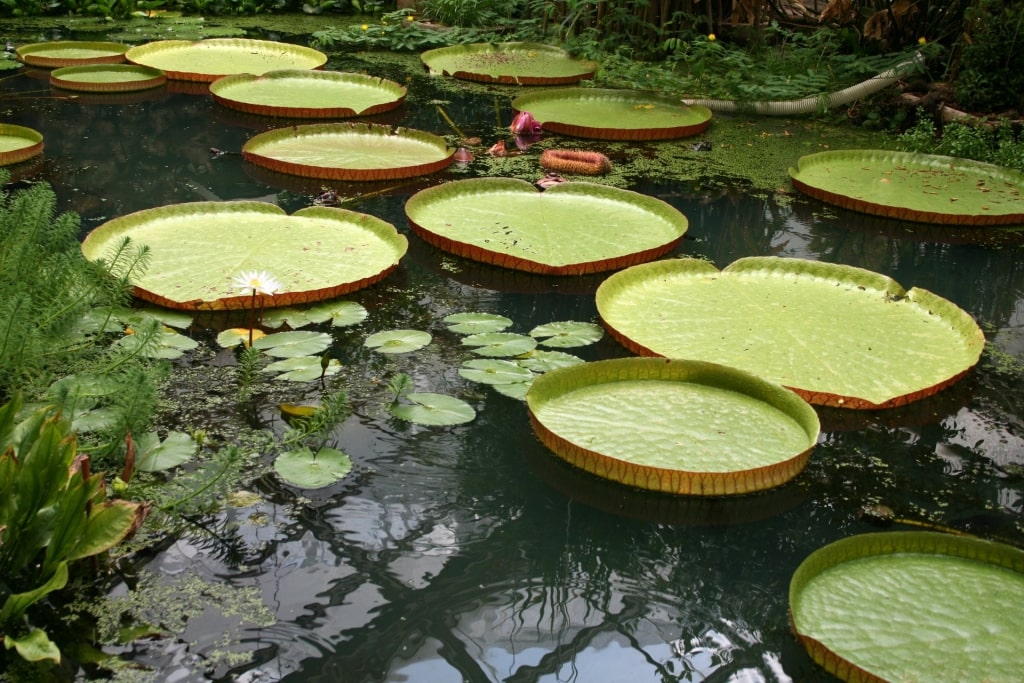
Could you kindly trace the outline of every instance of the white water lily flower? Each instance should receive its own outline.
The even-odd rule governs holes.
[[[265,295],[272,295],[276,292],[281,289],[281,284],[265,271],[252,271],[250,272],[244,272],[240,275],[234,278],[233,285],[237,288],[249,293]]]

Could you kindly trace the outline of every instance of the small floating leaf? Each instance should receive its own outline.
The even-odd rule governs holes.
[[[523,358],[516,359],[519,365],[534,372],[543,373],[556,369],[564,367],[569,367],[586,362],[577,356],[568,353],[556,351],[535,350]]]
[[[323,376],[329,376],[339,373],[342,364],[336,359],[331,359],[326,369],[322,366],[321,357],[315,356],[300,356],[287,358],[270,364],[263,368],[262,372],[275,373],[280,373],[273,379],[283,381],[306,382],[319,379]]]
[[[498,359],[475,359],[465,362],[459,370],[459,375],[468,380],[485,384],[509,384],[531,380],[535,376],[532,372],[513,361]]]
[[[530,331],[531,336],[539,339],[542,346],[562,348],[584,346],[597,342],[603,337],[604,331],[602,327],[593,323],[568,321],[539,325]]]
[[[393,404],[390,411],[399,418],[422,425],[437,426],[443,426],[459,424],[471,421],[475,418],[477,412],[467,403],[458,398],[436,393],[408,393],[403,398],[414,404]]]
[[[137,451],[135,466],[137,470],[147,472],[159,472],[171,469],[191,460],[198,451],[198,444],[190,435],[180,432],[171,432],[162,443],[155,432],[148,432],[138,436],[134,440]]]
[[[329,347],[333,340],[331,336],[325,333],[306,331],[291,331],[267,335],[253,342],[253,347],[265,351],[268,355],[280,358],[291,358],[319,354]]]
[[[316,413],[318,407],[314,405],[298,405],[290,403],[283,403],[278,406],[281,413],[286,419],[297,419],[307,418]]]
[[[536,340],[528,336],[514,333],[494,332],[488,333],[473,334],[462,339],[462,345],[472,347],[472,352],[482,356],[497,357],[517,356],[532,351],[537,345]]]
[[[493,387],[497,392],[516,400],[525,401],[526,395],[532,384],[532,378],[530,381],[510,383],[506,384],[494,384]]]
[[[224,348],[231,348],[239,345],[248,346],[251,331],[247,328],[230,328],[220,332],[216,338],[217,343]],[[251,334],[253,342],[268,335],[261,330],[252,330]]]
[[[273,328],[277,328],[286,323],[294,329],[308,325],[321,323],[330,320],[333,327],[344,327],[358,324],[366,319],[368,315],[367,309],[358,303],[350,301],[327,301],[305,309],[293,308],[276,309],[269,311],[264,315],[263,324]]]
[[[454,314],[444,317],[443,322],[447,324],[450,331],[460,334],[474,334],[490,332],[501,332],[509,327],[514,323],[511,319],[501,315],[486,313],[467,312]]]
[[[380,353],[388,353],[393,354],[406,353],[417,350],[429,344],[432,338],[429,333],[417,330],[407,329],[396,329],[372,334],[366,338],[363,345]]]
[[[169,359],[178,359],[187,351],[197,348],[198,344],[195,340],[167,328],[157,334],[157,346],[139,349],[142,344],[142,340],[134,334],[129,334],[117,341],[118,345],[132,352],[137,352],[141,356],[149,358]]]
[[[274,460],[274,469],[287,483],[303,488],[320,488],[334,483],[342,479],[350,473],[352,466],[351,457],[336,449],[325,447],[314,453],[311,449],[307,448],[282,453]]]

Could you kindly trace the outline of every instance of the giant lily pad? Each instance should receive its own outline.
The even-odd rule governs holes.
[[[210,90],[216,102],[229,108],[254,114],[301,118],[336,118],[374,115],[395,109],[405,101],[406,87],[392,81],[362,74],[303,70],[282,70],[269,72],[261,76],[242,74],[221,78],[211,84]]]
[[[47,68],[54,68],[78,65],[124,63],[130,45],[113,42],[79,41],[52,41],[24,45],[16,49],[16,57],[25,64]]]
[[[860,212],[918,222],[972,226],[1024,224],[1024,173],[1011,169],[966,159],[924,154],[875,150],[840,150],[801,156],[797,169],[789,169],[794,187],[820,200]]]
[[[709,126],[713,114],[705,107],[684,105],[677,99],[651,92],[614,89],[584,88],[562,88],[525,94],[513,99],[512,106],[517,112],[528,111],[548,131],[579,137],[612,140],[657,140],[681,138],[700,134]]]
[[[562,49],[548,45],[533,43],[513,42],[496,44],[485,43],[451,46],[430,50],[421,54],[421,60],[431,73],[451,76],[459,79],[483,82],[526,85],[566,85],[593,78],[598,66],[595,62],[575,59]]]
[[[428,242],[444,250],[475,260],[534,273],[558,275],[574,275],[611,270],[647,261],[669,252],[678,245],[688,227],[687,217],[665,202],[642,194],[601,185],[575,182],[559,184],[542,193],[527,181],[502,178],[480,178],[445,183],[417,192],[406,204],[405,210],[414,232]]]
[[[793,628],[812,658],[832,674],[845,681],[924,681],[946,683],[1019,680],[1024,661],[1019,638],[1024,629],[1024,552],[1016,548],[979,539],[931,532],[891,532],[866,534],[846,538],[815,551],[796,570],[790,584],[789,600]]]
[[[438,171],[452,164],[455,149],[448,146],[443,138],[423,131],[362,123],[338,123],[334,124],[315,124],[270,130],[252,137],[242,148],[243,157],[253,163],[278,172],[321,179],[366,181],[408,178]]]
[[[161,71],[147,67],[129,64],[100,64],[96,65],[73,66],[56,69],[50,73],[49,81],[52,86],[68,90],[107,93],[129,92],[159,87],[165,83],[167,77]]]
[[[281,42],[235,38],[221,38],[194,41],[180,40],[163,40],[132,47],[125,55],[130,62],[164,71],[169,79],[208,83],[224,76],[247,73],[259,76],[270,71],[293,69],[319,69],[326,63],[327,57],[324,53],[308,47]]]
[[[812,403],[851,408],[889,408],[928,396],[959,380],[979,360],[985,339],[975,320],[951,302],[923,289],[905,290],[889,277],[858,268],[798,259],[754,257],[738,260],[721,272],[707,261],[681,259],[637,266],[611,276],[597,289],[597,308],[607,328],[624,346],[639,354],[705,360],[740,368],[791,388]]]
[[[742,371],[706,362],[645,358],[626,358],[589,363],[555,370],[535,378],[526,398],[535,432],[547,447],[566,461],[598,476],[641,488],[677,494],[710,495],[740,494],[775,487],[793,478],[803,469],[817,440],[820,425],[812,407],[791,391]]]
[[[25,161],[42,153],[43,149],[43,135],[34,129],[16,125],[0,123],[0,166],[5,166]]]
[[[82,243],[84,255],[91,260],[109,259],[125,237],[150,249],[150,263],[145,272],[134,279],[136,296],[169,308],[188,310],[247,309],[254,305],[251,292],[239,291],[232,280],[247,271],[265,271],[281,285],[273,295],[258,296],[259,307],[278,307],[328,299],[371,285],[389,275],[407,250],[407,240],[390,224],[375,217],[338,208],[308,207],[288,216],[276,205],[254,201],[184,203],[141,211],[108,221],[91,232]]]

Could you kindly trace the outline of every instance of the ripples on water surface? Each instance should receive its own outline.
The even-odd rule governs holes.
[[[183,642],[162,642],[137,653],[139,661],[161,667],[163,680],[328,681],[518,682],[827,681],[787,631],[787,593],[790,574],[811,551],[831,541],[873,528],[857,517],[863,503],[884,502],[901,517],[932,521],[1019,543],[1022,477],[1020,373],[985,356],[978,371],[940,396],[902,410],[866,415],[824,410],[822,439],[806,471],[791,484],[763,495],[724,501],[680,499],[639,493],[579,474],[552,457],[531,435],[524,404],[457,377],[463,351],[439,321],[449,313],[477,310],[509,315],[523,333],[537,324],[561,320],[597,320],[592,294],[601,278],[544,279],[482,266],[444,255],[410,235],[410,251],[399,270],[380,285],[350,297],[371,309],[362,328],[335,332],[356,412],[337,434],[337,445],[353,457],[356,471],[334,487],[301,497],[267,475],[256,483],[265,499],[251,508],[229,509],[222,520],[240,542],[241,556],[228,561],[212,547],[183,537],[153,558],[148,568],[171,580],[185,574],[257,589],[277,622],[261,627],[212,607],[191,618]],[[316,182],[268,176],[231,153],[214,159],[210,148],[236,152],[251,135],[275,123],[222,110],[209,97],[159,90],[129,104],[26,97],[3,99],[4,120],[43,131],[47,152],[28,177],[53,183],[63,208],[81,213],[84,232],[110,218],[159,205],[200,200],[258,199],[277,203],[290,212],[310,203]],[[648,178],[634,188],[663,199],[686,213],[692,226],[678,253],[707,257],[720,267],[749,254],[802,257],[862,266],[947,297],[974,315],[998,349],[1019,358],[1024,350],[1019,247],[940,243],[910,226],[832,210],[798,196],[787,201],[735,189],[696,190],[691,183]],[[438,98],[468,134],[495,140],[495,101],[508,124],[512,89],[457,95],[414,70],[387,76],[409,82],[409,102],[383,121],[450,135],[433,102]],[[393,372],[408,372],[421,390],[451,392],[469,399],[479,411],[476,421],[446,430],[389,421],[380,408],[383,384]],[[397,327],[429,329],[436,341],[421,353],[385,360],[359,348],[362,334]],[[429,178],[348,205],[390,221],[407,234],[403,202]],[[229,649],[246,654],[247,664],[204,666],[226,629],[241,636]],[[3,81],[3,91],[47,94],[47,81],[20,76]],[[607,339],[582,353],[588,360],[625,354]],[[380,72],[355,57],[331,60],[329,69]],[[280,429],[270,405],[264,417]]]

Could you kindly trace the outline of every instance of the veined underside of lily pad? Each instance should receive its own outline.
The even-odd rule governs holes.
[[[426,241],[444,250],[467,258],[508,268],[548,275],[576,275],[606,271],[648,261],[669,252],[677,246],[688,228],[687,217],[666,203],[642,194],[591,183],[573,182],[559,184],[541,193],[527,181],[503,178],[480,178],[445,183],[417,192],[406,204],[405,210],[413,231]]]
[[[662,140],[689,137],[704,132],[711,123],[713,112],[702,106],[682,104],[679,100],[652,92],[619,89],[581,88],[557,88],[524,94],[512,100],[512,107],[517,112],[528,111],[547,131],[585,138],[612,140]]]
[[[281,173],[332,180],[368,181],[402,179],[425,175],[444,169],[452,163],[455,149],[448,146],[443,138],[423,131],[364,123],[330,123],[280,128],[258,134],[245,143],[241,153],[247,161]]]
[[[641,488],[676,494],[703,495],[735,495],[772,488],[792,479],[804,468],[818,437],[819,423],[813,408],[794,393],[743,371],[705,362],[646,358],[630,358],[594,362],[553,370],[535,379],[526,396],[534,430],[544,444],[565,461],[598,476]]]
[[[220,78],[209,86],[215,100],[223,106],[248,113],[273,116],[304,118],[337,118],[374,115],[395,109],[404,102],[407,92],[404,86],[386,79],[355,73],[346,73],[317,70],[291,70],[271,71],[261,76],[242,74]]]
[[[949,301],[923,289],[906,290],[886,276],[857,268],[800,259],[752,257],[738,260],[721,271],[704,260],[684,259],[639,265],[610,276],[597,290],[596,301],[600,316],[612,335],[635,354],[697,359],[737,367],[793,389],[811,403],[845,408],[876,409],[899,406],[931,395],[961,379],[978,361],[986,340],[972,317]]]
[[[565,85],[593,78],[599,65],[593,61],[576,59],[560,48],[538,43],[513,42],[497,44],[484,43],[448,46],[427,51],[421,54],[421,60],[431,73],[445,75],[464,80],[483,82],[524,85]]]
[[[814,551],[796,570],[789,586],[790,624],[812,659],[841,680],[868,683],[892,681],[928,681],[932,683],[954,683],[1019,680],[1024,661],[1019,634],[1024,631],[1024,552],[1014,547],[975,538],[931,532],[887,532],[851,536]]]
[[[372,216],[338,208],[308,207],[288,216],[277,205],[253,201],[185,203],[141,211],[111,220],[92,231],[82,243],[83,252],[90,261],[108,260],[126,236],[135,244],[150,247],[150,260],[145,273],[135,279],[135,296],[165,307],[186,310],[218,310],[278,307],[329,299],[372,285],[387,276],[396,267],[407,249],[407,241],[392,225]],[[251,292],[238,290],[232,282],[241,272],[265,272],[282,286],[272,295],[257,295],[255,303]]]
[[[114,64],[124,62],[130,45],[113,42],[89,41],[51,41],[24,45],[16,49],[15,53],[19,61],[29,65],[47,68],[57,68],[77,65],[98,64]]]
[[[323,67],[328,57],[322,52],[308,47],[274,41],[233,38],[195,40],[163,40],[132,47],[125,55],[128,61],[164,71],[169,79],[205,83],[212,82],[223,76],[246,73],[260,75],[276,70],[299,69],[318,69]]]
[[[42,134],[34,129],[17,125],[0,123],[0,166],[6,166],[22,162],[32,158],[42,153],[44,147]]]
[[[99,93],[112,93],[131,92],[159,87],[166,82],[166,75],[159,70],[131,64],[99,64],[58,68],[51,72],[49,81],[52,86],[69,90]]]
[[[936,155],[878,150],[837,150],[800,157],[797,169],[789,169],[794,187],[817,199],[855,211],[910,221],[948,225],[971,226],[1024,225],[1024,173],[1011,169],[966,159]]]

